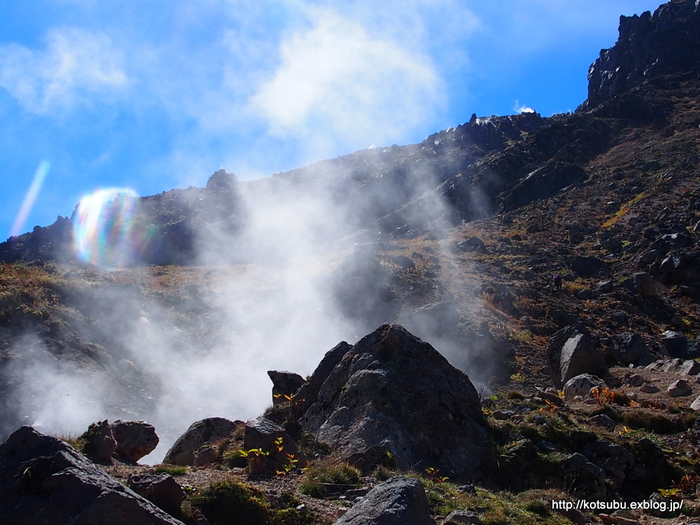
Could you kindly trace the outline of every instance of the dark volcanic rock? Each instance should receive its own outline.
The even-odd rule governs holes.
[[[215,417],[198,421],[192,424],[183,435],[178,438],[166,454],[163,461],[165,463],[179,465],[190,465],[194,464],[195,453],[202,447],[212,443],[219,439],[228,437],[243,423],[238,423],[222,418]]]
[[[626,92],[648,79],[682,70],[695,69],[700,66],[700,9],[694,0],[675,0],[662,5],[652,14],[648,11],[639,16],[620,16],[619,39],[613,48],[601,51],[600,56],[590,68],[589,73],[588,99],[583,107],[589,109]],[[632,113],[638,115],[642,113],[638,106]]]
[[[319,440],[329,443],[345,457],[364,452],[373,445],[383,446],[392,453],[399,469],[435,467],[450,477],[476,478],[483,475],[489,459],[489,441],[478,395],[468,377],[450,365],[446,359],[425,342],[412,335],[400,326],[386,324],[366,336],[347,352],[325,381],[316,401],[307,411],[301,421],[304,426],[316,434]]]
[[[166,512],[174,516],[179,516],[181,503],[186,498],[186,494],[184,490],[175,480],[171,475],[164,473],[152,474],[133,475],[128,478],[127,482],[127,486],[135,492],[153,503]]]
[[[372,489],[360,502],[355,504],[347,513],[334,523],[334,525],[435,525],[433,519],[431,518],[427,499],[424,488],[418,479],[397,477],[388,480]]]
[[[90,425],[84,436],[86,442],[83,448],[84,454],[91,460],[100,463],[112,463],[112,458],[116,450],[117,445],[112,433],[112,429],[107,420],[96,423]]]
[[[155,449],[159,441],[158,437],[153,426],[143,421],[124,421],[118,420],[111,424],[112,430],[112,434],[116,442],[116,454],[123,459],[134,463],[151,452]]]
[[[55,438],[41,434],[30,427],[22,427],[10,436],[0,447],[0,523],[19,525],[124,525],[155,525],[159,524],[182,525],[180,521],[167,514],[111,477],[65,443]]]
[[[273,405],[282,403],[286,400],[284,396],[291,396],[295,394],[304,383],[304,378],[298,374],[290,372],[269,370],[267,373],[273,383],[272,393],[273,399]]]
[[[352,349],[352,346],[343,341],[327,352],[311,376],[300,389],[297,394],[297,402],[294,407],[297,418],[304,414],[308,408],[317,401],[319,393],[324,383],[335,367],[342,359],[347,352]]]

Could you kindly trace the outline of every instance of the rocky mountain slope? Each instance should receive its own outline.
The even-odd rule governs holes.
[[[589,71],[589,97],[575,113],[544,118],[536,114],[480,118],[433,135],[420,144],[366,150],[254,182],[241,182],[224,170],[214,174],[207,185],[139,199],[131,221],[133,238],[146,239],[127,267],[108,268],[77,263],[73,247],[77,214],[0,244],[0,393],[3,439],[21,424],[33,424],[63,405],[48,386],[53,380],[86,382],[101,410],[93,420],[159,418],[158,406],[182,411],[193,396],[224,397],[223,388],[190,390],[190,383],[232,384],[196,367],[210,358],[229,373],[287,367],[309,374],[318,361],[282,361],[307,346],[328,349],[342,338],[348,339],[329,353],[301,389],[275,390],[287,400],[265,413],[312,462],[304,475],[285,459],[267,472],[250,474],[252,444],[245,442],[244,424],[215,441],[197,441],[202,460],[183,468],[180,483],[191,491],[189,514],[176,517],[196,523],[200,511],[216,524],[219,500],[244,481],[255,483],[268,520],[275,523],[331,523],[337,511],[390,475],[413,470],[424,478],[431,520],[455,510],[469,514],[444,523],[693,523],[700,471],[694,399],[700,395],[696,358],[700,357],[700,176],[700,8],[691,0],[675,0],[641,16],[621,17],[619,42],[599,56]],[[650,512],[611,516],[610,508],[588,514],[555,507],[551,501],[649,502]],[[445,417],[438,427],[453,436],[463,431],[475,445],[464,458],[450,438],[442,442],[430,424],[431,412]],[[321,489],[300,488],[324,468],[350,461],[359,471],[319,482]],[[153,471],[121,458],[106,468],[120,479]],[[170,443],[195,419],[196,411],[179,412]],[[342,328],[330,344],[314,335],[308,324],[329,333],[336,322]],[[241,343],[253,351],[226,362],[227,351]],[[257,386],[249,383],[245,405],[259,403]],[[422,341],[429,343],[457,369],[448,368]],[[681,500],[685,503],[672,515],[659,509]],[[415,368],[439,371],[416,378]],[[25,479],[31,495],[42,492]],[[22,439],[40,442],[25,429]],[[272,354],[275,346],[295,349]]]

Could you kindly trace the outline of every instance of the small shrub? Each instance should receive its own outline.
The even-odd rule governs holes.
[[[383,465],[378,465],[371,474],[380,481],[385,481],[397,475],[396,472]]]
[[[335,493],[340,489],[348,489],[360,486],[360,470],[345,463],[338,464],[321,462],[313,465],[308,468],[304,479],[300,485],[301,492],[315,498],[323,498]]]
[[[189,498],[190,505],[198,509],[208,520],[213,525],[265,525],[269,523],[269,512],[262,492],[243,484],[233,481],[228,480],[215,483],[203,490],[198,491]]]

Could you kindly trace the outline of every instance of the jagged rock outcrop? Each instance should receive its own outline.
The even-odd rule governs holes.
[[[601,51],[600,56],[590,68],[589,75],[588,98],[582,109],[591,109],[602,103],[631,90],[646,80],[665,74],[696,69],[700,66],[700,8],[695,0],[673,0],[662,5],[652,14],[648,11],[640,15],[620,16],[619,37],[614,47]],[[641,107],[637,107],[635,112],[639,115]],[[632,103],[632,97],[629,97],[628,103]]]
[[[467,376],[450,365],[447,360],[427,343],[417,338],[398,325],[385,324],[363,338],[347,352],[325,380],[315,403],[309,407],[301,420],[303,426],[316,434],[319,440],[329,443],[344,457],[363,453],[373,446],[385,447],[392,454],[398,468],[435,468],[454,478],[478,478],[484,475],[490,456],[489,440],[477,392]]]
[[[59,525],[93,525],[97,523],[105,525],[183,525],[181,522],[118,482],[62,441],[42,434],[30,427],[20,427],[0,447],[0,522],[18,525],[54,524]]]
[[[295,415],[296,418],[301,417],[307,410],[312,405],[318,400],[318,396],[324,383],[335,367],[352,347],[347,342],[343,341],[327,352],[310,377],[299,390],[296,397],[298,402],[294,405]]]

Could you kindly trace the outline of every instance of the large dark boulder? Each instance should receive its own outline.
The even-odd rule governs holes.
[[[61,440],[41,434],[30,427],[22,427],[10,436],[0,447],[0,523],[16,525],[124,525],[182,525],[182,521],[177,520],[117,481]]]
[[[151,453],[156,447],[159,441],[158,437],[153,426],[143,421],[125,421],[117,420],[112,423],[112,434],[116,442],[116,454],[124,460],[135,463],[143,457]]]
[[[183,435],[178,438],[166,454],[163,461],[165,463],[177,465],[194,465],[195,453],[202,447],[213,443],[220,439],[228,437],[238,428],[243,425],[223,418],[214,417],[204,419],[196,422],[191,425]]]
[[[455,368],[429,344],[417,338],[398,325],[385,324],[363,338],[347,352],[325,380],[315,403],[308,408],[301,421],[304,427],[315,433],[319,440],[329,443],[343,457],[365,453],[371,446],[384,446],[392,455],[399,469],[432,467],[453,478],[478,478],[484,475],[490,456],[490,444],[478,394],[467,376]]]
[[[427,498],[424,488],[419,480],[411,478],[396,477],[390,479],[374,488],[344,515],[333,525],[434,525],[435,521],[431,518]]]

